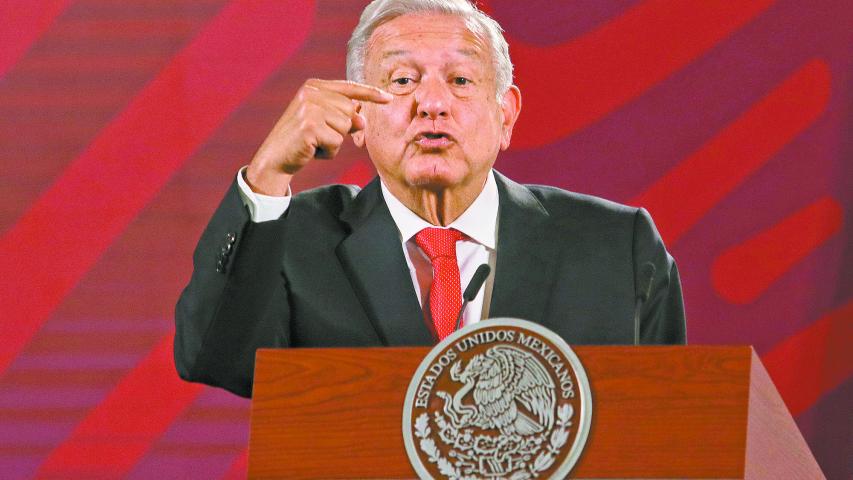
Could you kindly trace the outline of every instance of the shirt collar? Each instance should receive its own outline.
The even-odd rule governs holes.
[[[453,228],[463,233],[475,241],[490,249],[496,249],[496,229],[499,198],[498,191],[493,171],[490,171],[483,189],[471,205],[452,223],[446,228]],[[392,217],[404,241],[408,241],[422,229],[435,226],[426,221],[410,210],[387,189],[384,182],[380,182],[382,194]]]

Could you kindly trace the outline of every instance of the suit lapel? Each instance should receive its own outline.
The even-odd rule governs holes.
[[[429,345],[434,343],[434,338],[425,323],[423,313],[419,305],[402,249],[398,230],[381,195],[378,176],[361,191],[351,205],[344,210],[340,218],[351,227],[350,233],[338,246],[336,253],[363,307],[385,345]]]
[[[536,197],[526,188],[495,172],[500,198],[495,278],[489,315],[493,317],[508,317],[524,319],[539,323],[544,321],[555,275],[559,249],[559,239],[554,238],[554,229],[547,228],[548,213]]]

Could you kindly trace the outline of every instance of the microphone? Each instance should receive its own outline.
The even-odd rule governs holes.
[[[656,270],[655,265],[651,262],[645,262],[640,269],[639,275],[636,280],[637,294],[635,301],[634,318],[634,345],[639,345],[640,339],[640,311],[644,303],[649,297],[653,278]]]
[[[463,294],[463,302],[457,317],[455,325],[454,332],[458,330],[463,316],[463,313],[468,303],[476,297],[492,270],[488,264],[481,264],[476,270]]]

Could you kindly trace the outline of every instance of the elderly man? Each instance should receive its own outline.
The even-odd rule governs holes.
[[[508,148],[521,107],[521,92],[512,83],[512,66],[500,26],[465,0],[376,0],[366,8],[347,48],[347,81],[309,80],[302,86],[247,168],[241,169],[200,240],[194,256],[194,273],[176,308],[175,359],[181,378],[220,386],[246,397],[251,393],[255,349],[264,347],[430,345],[453,331],[461,304],[461,291],[480,264],[489,264],[494,272],[464,311],[463,324],[492,317],[517,317],[541,323],[575,344],[633,343],[635,310],[639,305],[641,343],[684,343],[685,324],[678,272],[645,211],[553,188],[518,185],[491,169],[500,151]],[[369,154],[379,176],[362,190],[352,186],[332,185],[290,196],[290,179],[313,158],[333,158],[348,135]]]

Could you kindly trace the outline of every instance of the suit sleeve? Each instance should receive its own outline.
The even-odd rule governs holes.
[[[259,348],[287,346],[290,314],[284,277],[281,270],[281,233],[286,221],[286,214],[282,219],[260,223],[252,223],[234,181],[202,234],[193,256],[193,273],[176,306],[176,329],[174,345],[175,364],[181,378],[224,388],[243,397],[251,396],[255,351]]]
[[[648,212],[641,208],[635,214],[633,250],[635,279],[639,278],[644,265],[650,262],[655,267],[649,297],[644,303],[641,311],[640,344],[686,344],[686,321],[680,280],[677,266],[673,258],[666,250],[662,240]],[[644,282],[635,280],[635,292],[642,288],[639,284]]]

